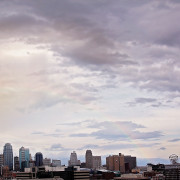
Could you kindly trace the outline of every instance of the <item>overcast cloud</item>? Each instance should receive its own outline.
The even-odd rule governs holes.
[[[40,150],[47,156],[53,156],[53,158],[69,157],[70,151],[77,150],[80,156],[84,155],[86,147],[92,144],[89,148],[95,148],[96,154],[103,155],[111,153],[116,154],[122,150],[126,154],[139,155],[141,150],[147,153],[141,155],[145,158],[166,158],[173,153],[178,154],[179,138],[180,74],[180,35],[180,26],[177,25],[180,18],[180,2],[176,0],[146,0],[142,1],[136,0],[122,0],[114,1],[104,0],[88,1],[80,0],[36,0],[26,1],[14,0],[10,1],[0,0],[0,7],[0,106],[1,124],[1,147],[7,142],[11,142],[16,153],[21,146],[28,146],[32,154]],[[154,151],[146,145],[147,141],[156,147]]]

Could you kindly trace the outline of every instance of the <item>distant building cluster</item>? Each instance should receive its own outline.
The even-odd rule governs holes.
[[[120,153],[117,155],[109,155],[106,159],[106,164],[102,165],[101,156],[94,156],[91,150],[86,150],[85,157],[85,162],[80,162],[75,151],[70,154],[70,158],[68,162],[68,166],[62,165],[60,159],[55,159],[51,160],[50,158],[43,158],[43,154],[41,152],[37,152],[33,159],[28,148],[22,147],[19,150],[19,156],[13,157],[13,149],[11,143],[5,143],[3,150],[3,154],[0,154],[0,174],[3,179],[41,179],[46,178],[62,180],[99,179],[114,179],[135,180],[141,179],[164,180],[168,180],[172,179],[175,180],[179,180],[180,176],[180,164],[175,163],[168,165],[161,164],[155,165],[151,164],[147,164],[147,167],[137,167],[136,161],[136,157],[129,155],[127,156]]]
[[[11,144],[10,143],[6,143],[4,146],[3,150],[3,154],[0,154],[0,166],[1,168],[4,167],[8,168],[9,171],[19,171],[24,172],[25,168],[38,167],[45,165],[43,166],[49,166],[56,167],[61,166],[61,160],[55,160],[55,159],[51,161],[51,159],[49,158],[43,158],[43,154],[41,152],[37,152],[34,157],[34,159],[32,159],[32,157],[28,148],[22,147],[19,150],[19,156],[15,156],[13,159],[13,149]],[[13,166],[14,164],[14,168]]]
[[[9,171],[19,171],[24,172],[26,167],[27,168],[38,167],[44,166],[57,167],[61,167],[61,160],[55,159],[51,160],[50,158],[43,158],[43,154],[41,152],[37,152],[34,157],[34,160],[32,157],[28,148],[22,147],[19,150],[19,156],[15,156],[13,160],[13,149],[11,144],[10,143],[6,143],[3,150],[3,154],[0,154],[0,167],[8,167]],[[106,158],[106,165],[103,166],[108,170],[115,171],[119,171],[122,172],[120,173],[131,172],[132,169],[136,167],[136,157],[126,156],[125,156],[120,153],[119,155],[113,155]],[[87,150],[85,154],[85,162],[82,162],[82,163],[78,160],[76,152],[74,150],[70,155],[70,159],[68,162],[68,166],[81,166],[79,167],[84,168],[92,169],[94,170],[103,168],[101,158],[101,156],[95,156],[93,155],[91,150]]]
[[[21,172],[32,171],[32,168],[39,168],[46,167],[45,169],[49,171],[57,169],[66,169],[64,168],[66,167],[61,165],[61,160],[59,159],[55,159],[51,160],[50,158],[44,158],[42,153],[41,152],[37,152],[34,157],[33,159],[28,148],[22,146],[19,150],[19,156],[17,156],[13,157],[13,149],[11,144],[7,142],[4,146],[3,150],[3,154],[0,154],[0,161],[1,175],[9,176],[8,175],[8,173],[16,172],[20,173]],[[85,154],[85,162],[81,162],[78,158],[76,152],[74,151],[70,154],[70,158],[68,162],[68,167],[77,167],[91,170],[92,171],[96,171],[101,169],[109,171],[118,171],[122,173],[129,172],[131,172],[132,169],[136,167],[136,157],[126,156],[125,156],[121,154],[117,155],[113,155],[106,158],[106,164],[102,166],[101,156],[95,156],[93,155],[91,150],[87,150]]]

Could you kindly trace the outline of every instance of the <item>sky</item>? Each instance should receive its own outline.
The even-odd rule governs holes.
[[[63,159],[65,164],[72,151],[76,151],[78,156],[83,162],[86,149],[91,149],[94,155],[100,155],[104,158],[109,155],[121,153],[134,156],[140,159],[155,159],[168,161],[169,155],[175,154],[179,155],[180,137],[179,127],[180,109],[180,27],[178,23],[180,18],[180,0],[174,0],[111,0],[30,0],[0,0],[0,117],[1,125],[0,138],[1,153],[6,142],[12,143],[14,155],[18,155],[18,151],[21,146],[29,148],[33,157],[36,152],[42,152],[45,157],[56,159]]]

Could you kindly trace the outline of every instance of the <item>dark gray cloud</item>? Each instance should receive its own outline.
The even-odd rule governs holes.
[[[91,149],[99,149],[101,147],[98,145],[93,144],[89,144],[87,145],[86,145],[77,149],[78,150]]]
[[[179,49],[180,40],[178,36],[180,29],[177,24],[179,17],[180,4],[174,1],[167,0],[161,1],[125,1],[112,2],[106,1],[86,2],[78,0],[58,1],[55,0],[51,1],[46,0],[42,1],[20,1],[19,0],[10,2],[4,1],[0,2],[1,19],[0,19],[1,39],[14,38],[21,41],[32,44],[42,46],[48,50],[52,50],[57,57],[63,57],[63,63],[61,58],[56,60],[69,66],[77,66],[84,69],[88,69],[95,72],[103,72],[102,79],[110,79],[111,81],[117,80],[117,86],[123,82],[132,84],[132,86],[150,91],[171,92],[180,92],[179,84],[180,82],[179,75],[180,77]],[[87,102],[97,100],[97,96],[88,94],[83,100]],[[96,92],[98,88],[93,86],[87,86],[86,89]],[[77,89],[77,86],[85,88],[82,84],[77,85],[75,83],[71,86]],[[109,84],[108,82],[102,87],[112,87],[113,83]],[[51,106],[51,102],[45,103],[45,106]],[[138,103],[143,103],[141,99]],[[53,104],[59,103],[52,101]],[[153,106],[158,106],[158,103]]]
[[[164,147],[162,147],[158,150],[163,150],[163,151],[167,149]]]
[[[139,98],[135,98],[134,101],[130,102],[127,102],[128,105],[133,106],[134,106],[138,104],[152,104],[152,106],[157,104],[153,104],[156,103],[157,99],[153,98],[147,98],[141,97]]]
[[[152,143],[144,144],[146,143],[142,144],[136,143],[137,144],[133,143],[125,143],[115,144],[111,143],[107,145],[97,145],[89,144],[82,147],[77,150],[92,149],[100,149],[105,150],[103,149],[107,150],[126,149],[133,148],[148,147],[154,147],[159,145],[159,143]]]
[[[71,134],[72,137],[88,137],[93,136],[97,138],[97,139],[120,140],[125,140],[142,139],[140,140],[156,139],[164,135],[159,131],[145,132],[147,131],[143,132],[143,131],[139,129],[145,129],[145,127],[141,125],[128,121],[119,121],[115,122],[107,121],[103,121],[105,122],[97,123],[93,123],[88,126],[88,128],[95,128],[100,129],[91,133],[85,133]]]
[[[146,103],[156,102],[156,99],[152,98],[136,98],[135,101],[135,103],[143,103],[141,104]]]
[[[43,135],[44,133],[45,132],[35,131],[30,134],[35,135]]]
[[[85,133],[84,133],[81,133],[77,134],[72,134],[69,136],[74,137],[89,137],[93,135]]]
[[[55,133],[48,133],[39,131],[35,131],[30,134],[35,135],[37,135],[46,136],[58,138],[59,137],[63,137],[63,134],[59,133],[61,132],[57,130],[55,130]]]
[[[151,98],[147,98],[141,97],[143,98],[139,97],[141,98],[135,98],[134,101],[128,102],[127,103],[128,106],[132,106],[141,105],[145,106],[144,105],[148,107],[155,107],[153,108],[162,107],[173,107],[173,101],[167,100],[169,101],[165,100],[169,98],[170,97],[165,97],[161,99]]]
[[[180,138],[174,138],[176,139],[172,139],[167,142],[176,142],[180,141]]]
[[[46,133],[48,134],[44,134],[44,136],[55,137],[56,138],[63,137],[63,134],[57,133]]]
[[[45,150],[54,151],[66,151],[70,149],[65,148],[60,144],[52,144],[50,148]]]
[[[89,121],[87,118],[87,120],[75,122],[63,123],[55,124],[58,125],[63,126],[61,125],[68,126],[81,126],[86,125],[84,126],[89,126],[89,125],[94,123],[94,120],[89,119]]]

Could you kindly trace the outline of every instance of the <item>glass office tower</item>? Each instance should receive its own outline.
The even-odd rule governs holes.
[[[9,168],[9,170],[13,170],[13,152],[12,145],[10,143],[6,143],[4,146],[3,152],[4,160],[4,166],[8,166]]]
[[[43,156],[41,152],[37,152],[35,155],[35,165],[38,167],[43,165]]]
[[[19,150],[19,165],[21,170],[25,169],[23,168],[28,168],[29,166],[30,157],[29,150],[28,148],[21,147]],[[22,169],[22,165],[23,163],[23,167]]]

